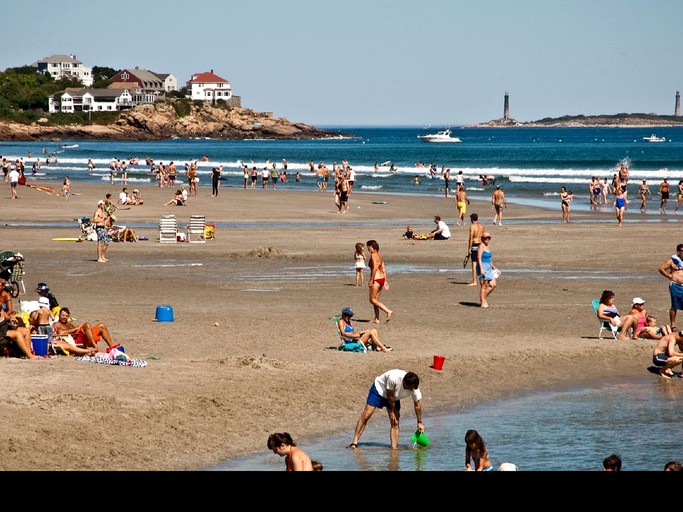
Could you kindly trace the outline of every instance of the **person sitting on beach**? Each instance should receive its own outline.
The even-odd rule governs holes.
[[[413,230],[411,226],[409,224],[406,228],[406,230],[402,236],[405,239],[413,239],[415,235]]]
[[[108,228],[108,233],[113,242],[121,242],[125,243],[130,242],[138,242],[138,237],[134,229],[123,226],[112,225],[112,226]]]
[[[615,295],[613,291],[609,290],[603,290],[597,310],[597,316],[600,320],[604,320],[610,323],[614,332],[621,326],[621,318],[618,310],[614,304]]]
[[[0,278],[0,310],[5,312],[10,315],[14,314],[12,296],[9,290],[8,284],[6,280]]]
[[[115,345],[105,324],[100,322],[92,326],[88,321],[78,326],[70,322],[70,310],[66,307],[62,307],[59,312],[58,319],[53,325],[53,337],[66,337],[71,336],[76,345],[81,345],[85,347],[93,347],[97,349],[97,342],[103,339],[110,348]]]
[[[131,203],[129,204],[138,205],[142,205],[144,202],[140,192],[138,189],[134,189],[132,194],[131,197]]]
[[[53,330],[53,325],[55,320],[49,308],[49,300],[45,297],[39,298],[39,308],[30,313],[29,320],[32,329],[38,334],[52,336]],[[89,347],[85,348],[77,346],[73,338],[63,338],[59,337],[50,339],[50,345],[61,348],[61,353],[67,355],[71,354],[79,356],[82,355],[94,355],[98,350],[94,347]]]
[[[646,339],[659,340],[664,336],[672,333],[670,325],[657,326],[656,316],[651,315],[647,315],[646,320],[645,326],[641,330],[639,334],[639,338]]]
[[[434,221],[438,226],[428,234],[427,237],[428,239],[441,240],[447,240],[451,237],[451,233],[449,228],[443,220],[438,215],[434,217]]]
[[[380,342],[378,332],[374,327],[361,332],[357,332],[351,323],[351,319],[354,315],[353,310],[349,307],[344,307],[341,312],[341,317],[338,323],[338,327],[344,338],[345,343],[362,343],[367,349],[385,352],[389,352],[393,350],[392,348],[384,345]]]
[[[183,197],[183,195],[182,190],[177,190],[173,198],[164,204],[166,206],[171,205],[182,206],[186,205],[186,203]]]
[[[683,335],[679,330],[660,338],[653,350],[653,354],[652,361],[654,366],[659,370],[659,374],[665,378],[669,378],[674,377],[673,368],[683,363]]]
[[[81,230],[81,234],[79,237],[79,241],[97,241],[97,236],[95,227],[89,218],[85,216],[77,219]]]
[[[628,314],[621,318],[621,331],[617,339],[624,340],[629,339],[627,334],[630,329],[632,330],[631,339],[638,339],[640,333],[646,323],[647,312],[644,306],[645,301],[639,297],[635,297],[632,301],[632,307]]]
[[[117,204],[122,205],[120,206],[128,205],[132,204],[132,199],[130,195],[129,196],[127,187],[124,187],[120,193],[118,199]]]
[[[20,326],[13,322],[12,317],[5,311],[0,308],[0,355],[7,357],[11,356],[18,357],[24,357],[28,359],[39,359],[39,357],[33,354],[30,331],[28,327]]]

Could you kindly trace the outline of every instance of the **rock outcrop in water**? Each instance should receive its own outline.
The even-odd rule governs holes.
[[[328,132],[303,123],[292,123],[286,119],[240,107],[226,108],[212,106],[208,104],[190,104],[188,113],[180,115],[172,102],[149,105],[140,105],[128,111],[124,111],[114,123],[109,125],[83,124],[62,125],[56,126],[38,122],[30,124],[0,122],[0,140],[54,140],[61,139],[84,140],[94,139],[101,140],[157,140],[173,138],[209,138],[242,140],[247,139],[306,139],[340,137],[339,132]]]

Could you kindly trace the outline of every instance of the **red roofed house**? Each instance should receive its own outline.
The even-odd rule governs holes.
[[[212,69],[210,72],[206,72],[193,74],[191,79],[187,83],[188,94],[191,100],[214,101],[220,99],[227,101],[233,97],[230,82],[214,74]]]
[[[124,69],[118,72],[111,80],[109,88],[116,89],[128,89],[132,95],[134,104],[149,103],[154,103],[157,99],[164,98],[166,93],[169,89],[169,79],[176,80],[172,75],[162,75],[136,67],[133,69]]]

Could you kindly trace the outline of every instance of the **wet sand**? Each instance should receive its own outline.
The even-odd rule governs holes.
[[[210,468],[229,458],[265,449],[268,433],[287,431],[304,447],[307,440],[347,430],[349,441],[372,379],[392,367],[415,371],[421,379],[425,425],[429,432],[430,415],[520,393],[564,387],[606,377],[642,374],[650,364],[652,341],[600,340],[590,302],[605,289],[615,290],[617,307],[626,314],[633,296],[644,297],[648,311],[667,324],[669,301],[666,281],[656,268],[674,252],[680,225],[675,216],[662,223],[641,222],[637,208],[626,212],[626,225],[617,228],[612,212],[576,212],[573,224],[560,224],[561,212],[510,204],[501,227],[492,225],[493,213],[488,202],[473,201],[467,213],[478,212],[492,237],[493,262],[504,272],[486,310],[478,307],[478,287],[467,287],[472,272],[461,267],[467,244],[467,227],[455,226],[456,212],[453,198],[352,193],[349,215],[338,215],[330,193],[223,188],[216,199],[203,187],[186,207],[162,206],[174,193],[169,188],[140,188],[146,204],[117,212],[119,225],[157,226],[160,215],[175,212],[183,229],[191,214],[205,214],[208,221],[230,226],[217,229],[216,238],[203,244],[160,244],[156,226],[136,228],[149,241],[110,244],[107,263],[97,263],[95,242],[53,242],[52,237],[78,237],[77,217],[93,215],[97,201],[110,191],[115,198],[123,185],[71,185],[75,194],[70,201],[21,186],[18,200],[10,201],[9,186],[1,194],[0,250],[20,251],[26,258],[26,300],[36,300],[35,284],[46,281],[62,305],[70,308],[77,323],[103,321],[130,356],[148,360],[145,369],[99,365],[63,356],[37,361],[3,358],[0,379],[6,398],[0,404],[2,470],[186,470]],[[380,299],[395,312],[391,322],[378,324],[381,340],[394,348],[393,353],[339,353],[332,319],[345,305],[354,308],[356,326],[362,330],[373,316],[365,287],[354,287],[354,244],[377,239],[388,268],[391,287]],[[408,223],[419,233],[431,231],[433,215],[441,215],[452,229],[451,241],[410,241],[400,238]],[[175,322],[154,322],[157,305],[172,305]],[[413,408],[407,407],[402,418],[403,428],[414,428]],[[430,369],[435,353],[446,357],[442,371]],[[426,268],[434,271],[392,273],[392,268]],[[380,413],[371,421],[387,421]]]

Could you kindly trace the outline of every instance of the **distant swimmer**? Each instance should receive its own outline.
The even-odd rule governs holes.
[[[479,177],[483,186],[491,185],[495,185],[496,180],[495,176],[491,175],[479,175]]]

